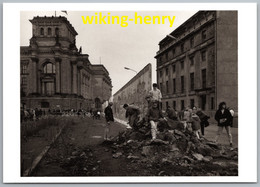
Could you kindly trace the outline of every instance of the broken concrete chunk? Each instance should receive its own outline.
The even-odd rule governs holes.
[[[204,156],[198,153],[193,153],[192,156],[197,160],[202,161],[203,157]]]
[[[112,158],[117,158],[121,156],[122,156],[122,152],[118,152],[112,155],[114,157]]]

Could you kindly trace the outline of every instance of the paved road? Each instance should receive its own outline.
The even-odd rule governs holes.
[[[78,146],[85,145],[96,145],[100,143],[104,140],[104,134],[105,122],[106,124],[104,117],[100,120],[94,120],[90,118],[84,118],[80,120],[79,120],[75,128],[72,128],[71,135],[71,137]],[[206,138],[213,141],[215,138],[218,128],[216,124],[212,124],[206,128],[205,129],[205,138]],[[110,136],[112,137],[116,136],[120,132],[125,130],[126,126],[121,124],[117,122],[114,122],[111,126]],[[220,144],[229,145],[228,137],[226,132],[224,128],[222,134],[219,138],[219,142]],[[232,128],[231,130],[232,132],[234,148],[238,146],[238,128]]]
[[[214,141],[217,133],[218,127],[216,124],[211,124],[211,125],[205,128],[205,139],[206,137],[209,141],[210,140]],[[238,147],[238,128],[231,128],[231,130],[233,141],[233,147]],[[219,138],[218,143],[226,145],[229,145],[229,140],[225,129],[223,129],[223,133],[222,134]]]

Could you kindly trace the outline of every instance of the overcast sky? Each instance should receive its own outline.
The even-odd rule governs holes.
[[[137,11],[137,14],[141,16],[176,16],[172,28],[167,20],[164,24],[135,24],[131,21],[127,27],[122,27],[116,24],[83,24],[81,16],[90,16],[95,15],[96,10],[92,12],[68,11],[68,15],[61,12],[57,11],[57,16],[66,16],[69,21],[78,33],[76,40],[76,44],[78,48],[82,45],[82,54],[89,54],[89,59],[92,64],[99,64],[101,58],[101,63],[106,67],[110,74],[112,80],[113,90],[113,94],[126,84],[129,80],[135,76],[135,72],[123,69],[126,67],[139,71],[150,62],[152,65],[152,82],[156,82],[156,60],[154,57],[159,48],[158,44],[164,37],[175,29],[190,17],[198,11],[176,11],[168,12],[164,11],[157,12]],[[21,12],[21,37],[20,41],[22,46],[29,46],[29,40],[32,36],[32,26],[29,20],[36,16],[54,16],[54,11],[50,12],[28,12]],[[129,12],[110,12],[110,15],[127,16],[130,18],[134,18],[135,12]],[[107,15],[107,12],[102,12],[103,15]]]

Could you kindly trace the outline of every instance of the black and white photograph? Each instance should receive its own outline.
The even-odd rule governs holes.
[[[129,181],[156,181],[158,177],[164,182],[184,181],[185,176],[191,181],[200,181],[200,177],[217,182],[225,181],[239,181],[244,157],[240,148],[246,144],[240,138],[246,132],[239,129],[251,124],[240,123],[244,115],[241,111],[240,88],[240,44],[239,9],[208,9],[195,7],[191,9],[152,9],[132,8],[114,9],[103,5],[99,8],[68,8],[37,10],[23,9],[19,11],[19,61],[15,62],[19,68],[19,74],[15,75],[19,81],[19,103],[13,106],[19,110],[19,122],[16,126],[19,136],[16,137],[19,148],[19,165],[13,164],[19,169],[19,181],[49,181],[48,176],[58,181],[77,181],[74,177],[78,177],[84,181],[93,180],[100,183],[99,178],[114,182],[121,177],[130,177]]]
[[[183,11],[170,13],[164,12],[143,12],[139,15],[135,12],[85,12],[83,18],[91,23],[91,19],[106,19],[101,26],[83,25],[77,29],[69,18],[70,13],[74,17],[81,17],[83,12],[57,11],[39,14],[21,11],[21,38],[26,37],[28,46],[21,45],[20,53],[21,57],[21,172],[21,176],[238,176],[238,119],[237,41],[237,11],[196,11],[192,13]],[[135,30],[142,26],[136,25],[131,28],[131,24],[122,29],[118,23],[124,15],[141,23],[146,18],[157,22],[156,28]],[[187,16],[178,27],[159,29],[162,15],[175,15],[182,14]],[[25,27],[23,18],[29,14],[31,19],[25,19],[31,24],[31,28]],[[91,45],[95,46],[93,54],[86,51]],[[125,81],[124,76],[132,71],[125,84],[117,90]],[[158,40],[152,34],[166,35]],[[108,18],[115,22],[111,27],[107,22]],[[156,80],[152,81],[152,74],[156,75]],[[128,28],[134,36],[128,35]],[[146,39],[143,35],[150,35]]]

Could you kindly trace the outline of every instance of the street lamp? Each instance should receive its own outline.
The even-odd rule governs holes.
[[[134,71],[137,75],[138,72],[130,68],[126,67],[124,67],[124,69]]]

